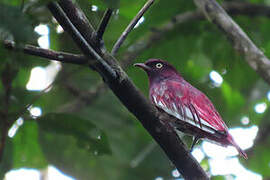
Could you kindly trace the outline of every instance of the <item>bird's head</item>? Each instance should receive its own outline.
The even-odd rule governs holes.
[[[160,80],[168,78],[181,77],[180,75],[174,67],[167,62],[163,60],[159,59],[150,59],[143,63],[138,63],[134,64],[134,66],[142,68],[148,75],[150,82],[155,81],[160,81]]]

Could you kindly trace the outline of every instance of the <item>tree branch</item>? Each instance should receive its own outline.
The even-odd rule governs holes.
[[[84,36],[87,42],[91,42],[92,44],[95,39],[94,38],[96,35],[95,31],[93,27],[90,23],[85,15],[86,14],[78,14],[83,11],[81,11],[78,6],[75,6],[72,1],[73,0],[60,0],[59,3],[59,4],[63,10],[67,15],[70,21],[76,26],[79,31],[83,31],[87,32]]]
[[[115,55],[126,38],[131,31],[138,22],[143,15],[153,3],[155,1],[153,0],[148,0],[146,3],[138,13],[129,24],[127,27],[118,39],[114,46],[113,47],[111,53],[114,56]]]
[[[70,11],[66,8],[67,15],[58,4],[53,2],[48,4],[48,7],[51,12],[59,23],[61,22],[61,26],[62,26],[64,30],[68,32],[75,42],[80,48],[83,52],[85,56],[85,57],[89,58],[88,65],[93,66],[95,66],[103,78],[110,77],[118,78],[116,74],[104,60],[100,56],[85,39],[84,37],[87,37],[87,35],[82,35],[81,33],[70,20],[69,17],[71,17],[76,21],[76,25],[80,27],[83,33],[87,33],[90,31],[85,31],[85,27],[91,27],[87,25],[89,24],[85,24],[85,20],[80,17],[85,17],[81,14],[79,18],[81,19],[77,19],[73,15],[72,17],[71,13],[76,13],[74,14],[83,13],[77,9],[76,10],[76,12]],[[67,2],[70,7],[69,1],[70,0],[61,0],[60,2],[64,8]],[[81,20],[82,23],[78,22],[78,20]],[[76,8],[71,8],[71,9],[75,9]]]
[[[59,4],[62,9],[65,13],[69,19],[69,20],[76,28],[79,32],[85,32],[81,34],[87,43],[96,49],[94,50],[98,52],[99,51],[104,49],[102,48],[104,48],[100,42],[100,39],[97,38],[97,34],[95,30],[88,20],[86,16],[78,6],[74,5],[72,0],[59,0]]]
[[[78,64],[82,65],[87,63],[87,59],[82,55],[73,54],[69,53],[55,51],[38,47],[30,45],[24,45],[24,47],[22,47],[23,52],[26,54],[32,55],[48,59],[53,60],[59,61],[65,63]],[[16,47],[15,42],[6,40],[3,43],[5,48],[9,49],[10,50],[20,51],[21,50],[20,47]]]
[[[112,56],[106,52],[99,51],[99,53],[95,52],[93,48],[88,44],[85,41],[82,34],[86,33],[82,31],[78,31],[73,24],[69,22],[65,15],[56,3],[50,3],[48,6],[50,10],[63,28],[70,34],[74,41],[79,47],[85,56],[89,56],[89,54],[97,60],[93,64],[102,77],[106,80],[106,82],[114,93],[127,108],[131,112],[138,118],[142,124],[159,144],[183,176],[187,179],[209,179],[198,163],[192,156],[174,131],[168,130],[161,122],[160,118],[170,119],[166,114],[161,114],[139,91],[131,81]],[[59,2],[65,3],[66,1],[63,0]],[[71,11],[64,11],[67,13]],[[77,12],[78,14],[83,12]]]
[[[230,41],[236,51],[243,55],[245,59],[252,69],[256,71],[269,85],[270,83],[270,62],[268,58],[264,54],[250,39],[242,29],[238,26],[218,3],[214,0],[193,0],[197,6],[205,15],[210,21],[217,25],[217,26],[226,36]]]

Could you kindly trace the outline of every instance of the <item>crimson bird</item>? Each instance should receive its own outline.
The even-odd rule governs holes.
[[[133,65],[143,69],[148,74],[150,88],[149,89],[149,95],[152,102],[158,109],[164,111],[176,119],[169,125],[185,133],[191,134],[195,137],[191,146],[191,150],[198,140],[202,138],[207,139],[223,146],[233,145],[236,148],[241,156],[247,159],[246,153],[238,146],[229,132],[226,125],[212,103],[205,94],[200,91],[187,82],[183,78],[172,65],[165,61],[160,59],[150,59],[144,63],[137,63]]]

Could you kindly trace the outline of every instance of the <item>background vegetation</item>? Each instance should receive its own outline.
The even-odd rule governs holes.
[[[98,74],[88,68],[70,64],[61,64],[61,68],[55,77],[54,83],[45,91],[33,91],[25,89],[32,69],[38,66],[46,68],[53,66],[51,62],[35,56],[27,55],[18,49],[25,44],[37,45],[40,35],[34,31],[35,27],[41,24],[47,25],[49,29],[49,35],[50,49],[75,53],[79,51],[69,36],[64,32],[56,31],[59,26],[53,19],[46,6],[47,1],[13,0],[0,0],[0,40],[11,40],[17,42],[18,51],[7,50],[1,43],[0,52],[0,70],[1,74],[0,93],[0,118],[4,119],[8,113],[8,122],[13,123],[13,130],[17,128],[16,134],[12,136],[5,127],[7,122],[2,120],[0,124],[2,136],[1,143],[6,141],[0,165],[0,175],[2,179],[8,170],[25,167],[29,168],[44,169],[50,164],[76,179],[110,179],[114,180],[129,179],[154,179],[159,176],[169,180],[175,178],[172,174],[174,168],[165,155],[137,120],[125,108],[109,90],[102,84],[102,80]],[[246,128],[256,125],[259,130],[253,146],[247,150],[249,157],[248,161],[240,160],[244,167],[261,175],[265,178],[270,178],[269,166],[270,162],[269,141],[268,135],[270,131],[269,114],[267,107],[269,103],[268,95],[269,85],[260,77],[256,73],[234,49],[226,38],[218,28],[206,20],[199,18],[195,18],[183,23],[177,23],[170,29],[159,31],[169,23],[173,24],[175,16],[189,11],[197,11],[193,1],[177,0],[158,0],[144,16],[144,21],[132,31],[116,56],[120,60],[124,59],[129,65],[126,69],[129,76],[144,94],[148,97],[148,82],[145,74],[131,65],[134,62],[143,62],[150,58],[157,58],[166,59],[180,71],[185,79],[208,95],[229,127],[241,127]],[[116,7],[104,37],[106,48],[110,50],[121,33],[143,5],[145,0],[111,0],[106,2],[95,0],[77,0],[78,5],[83,9],[89,20],[96,28],[107,7],[112,5]],[[264,53],[270,58],[270,32],[269,9],[268,14],[246,12],[232,17]],[[214,70],[222,76],[223,81],[219,86],[215,84],[208,74]],[[240,3],[260,4],[268,8],[269,0],[245,0]],[[211,170],[209,164],[210,156],[205,155],[201,163],[207,171]],[[35,117],[32,110],[35,106],[41,108],[43,114],[39,117]],[[263,111],[255,112],[256,105],[264,106]],[[222,3],[231,3],[236,1],[218,1]],[[147,48],[137,51],[142,47],[148,44]],[[190,139],[186,137],[186,143],[190,144]],[[13,137],[4,138],[6,133]],[[248,121],[243,122],[243,117],[247,117]],[[216,175],[217,179],[225,179]],[[129,55],[130,59],[124,58]]]

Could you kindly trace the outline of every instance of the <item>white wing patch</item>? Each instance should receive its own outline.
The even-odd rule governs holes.
[[[180,120],[185,121],[190,124],[210,133],[215,134],[216,130],[217,132],[218,130],[212,126],[206,121],[201,118],[200,117],[200,122],[202,126],[202,128],[200,125],[196,117],[198,116],[194,115],[189,108],[185,106],[181,107],[180,107],[174,103],[171,104],[171,107],[170,107],[160,99],[163,99],[161,98],[155,97],[157,96],[152,95],[153,100],[156,105],[167,113],[179,119]],[[162,95],[160,93],[161,97],[164,95],[164,90]],[[185,115],[182,114],[184,113]],[[181,109],[182,107],[182,111]]]

